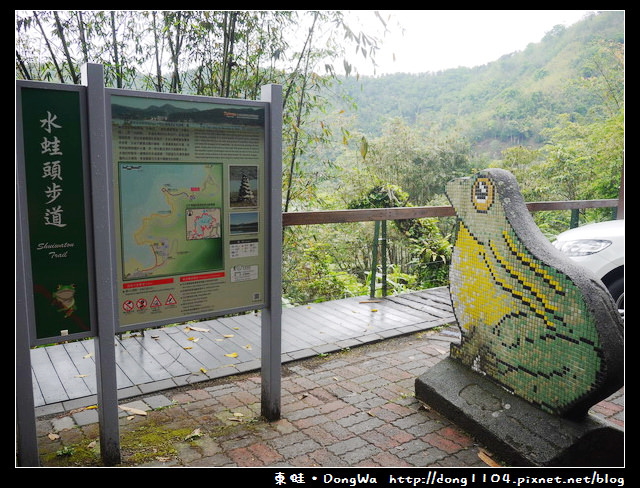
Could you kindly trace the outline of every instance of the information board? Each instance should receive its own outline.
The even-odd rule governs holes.
[[[117,283],[120,328],[131,329],[167,324],[173,321],[223,314],[228,311],[262,308],[265,302],[265,104],[233,104],[175,96],[170,97],[112,94],[110,98],[112,156],[114,180]]]
[[[49,85],[23,83],[17,87],[21,119],[18,126],[22,139],[21,147],[17,147],[19,197],[26,200],[29,243],[30,278],[32,287],[33,320],[30,338],[32,345],[85,337],[93,334],[91,289],[90,252],[88,247],[85,187],[84,127],[82,118],[80,89],[51,89]]]

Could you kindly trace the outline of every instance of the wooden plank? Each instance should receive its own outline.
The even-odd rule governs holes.
[[[34,399],[34,406],[40,406],[46,404],[38,378],[33,368],[32,369],[32,380]],[[48,385],[44,385],[45,389]]]
[[[134,385],[127,375],[125,373],[122,368],[120,364],[116,363],[117,368],[116,371],[117,388],[124,388],[129,387]],[[95,339],[88,339],[90,340],[81,341],[81,343],[91,357],[95,358]],[[60,347],[58,346],[51,346],[54,347]]]
[[[412,304],[426,305],[448,313],[453,313],[450,297],[447,287],[440,287],[434,289],[424,290],[412,293],[409,293],[391,297],[386,297],[390,300],[396,301],[398,303],[403,303],[410,307],[415,305]]]
[[[261,356],[261,321],[260,312],[221,318],[196,324],[199,328],[208,328],[209,332],[188,331],[186,326],[165,327],[147,331],[142,337],[136,334],[116,342],[118,389],[168,378],[189,375],[202,375],[201,368],[209,371],[227,368],[230,376],[237,371],[233,366],[246,361],[253,361]],[[366,297],[356,297],[283,309],[282,352],[287,354],[320,348],[352,339],[362,341],[399,330],[409,331],[427,327],[453,315],[447,287],[441,287],[377,300],[371,304]],[[95,378],[94,339],[32,349],[32,368],[36,406],[68,400],[70,396],[95,394]],[[90,375],[83,381],[89,390],[81,391],[74,388],[67,393],[59,376],[67,377],[74,372]],[[238,352],[239,358],[225,357],[232,352]],[[188,341],[189,337],[199,337],[198,342]]]
[[[366,324],[354,320],[352,317],[339,316],[333,313],[327,306],[320,303],[315,303],[308,306],[297,307],[289,311],[290,315],[300,322],[304,329],[292,331],[289,328],[289,332],[299,336],[309,337],[310,342],[314,337],[313,346],[317,346],[323,342],[331,342],[327,340],[330,336],[332,342],[337,338],[343,339],[362,335]]]
[[[431,289],[427,289],[404,295],[409,298],[415,297],[421,299],[430,300],[441,304],[447,308],[445,309],[452,309],[451,296],[448,287],[444,286]]]
[[[372,308],[365,304],[360,304],[359,301],[349,301],[349,303],[345,303],[345,299],[314,304],[315,310],[325,321],[329,318],[329,323],[340,325],[344,327],[351,328],[357,331],[363,326],[369,325],[372,318],[375,318],[370,310]]]
[[[155,351],[156,346],[159,348],[157,354],[163,358],[163,362],[165,369],[170,369],[177,372],[176,376],[187,374],[198,370],[199,366],[194,363],[192,357],[184,348],[187,344],[180,344],[172,337],[178,332],[175,327],[167,327],[165,328],[160,328],[145,332],[145,337],[147,336],[154,342],[148,345],[151,350]],[[155,343],[155,347],[150,347],[154,345]]]
[[[201,369],[210,370],[238,362],[232,358],[225,357],[222,350],[208,351],[197,342],[189,341],[191,334],[184,331],[185,327],[172,327],[167,336],[176,342],[177,347],[173,350],[178,353],[178,358],[191,373],[198,373]]]
[[[401,311],[395,310],[391,307],[387,306],[382,302],[365,305],[367,308],[353,315],[365,320],[365,330],[367,334],[375,333],[412,325],[420,320],[407,315]]]
[[[122,345],[121,340],[117,340],[115,348],[115,358],[117,365],[121,367],[122,371],[133,385],[143,384],[152,381],[152,379],[144,370],[135,358],[131,357],[125,346]]]
[[[86,375],[85,382],[92,395],[97,393],[97,384],[95,360],[92,354],[88,352],[85,346],[86,341],[75,341],[64,345],[65,349],[76,366],[79,374]]]
[[[138,336],[134,338],[146,350],[148,354],[152,355],[158,363],[160,367],[166,371],[171,377],[175,377],[184,375],[190,373],[184,365],[180,363],[170,350],[165,347],[168,343],[175,344],[162,329],[147,332],[142,336]]]
[[[289,345],[286,352],[291,352],[318,346],[321,342],[332,342],[332,335],[325,332],[315,313],[308,311],[304,311],[298,307],[287,310],[287,314],[283,313],[282,320],[282,329],[281,336]]]
[[[261,336],[260,331],[261,325],[258,317],[254,315],[244,315],[219,319],[218,322],[227,327],[230,333],[234,335],[235,342],[242,350],[249,351],[253,351],[252,356],[255,359],[261,357]]]
[[[150,381],[159,381],[172,377],[172,374],[166,370],[158,360],[156,355],[150,353],[139,340],[141,336],[137,334],[126,336],[119,340],[119,345],[135,363],[135,368],[143,371],[150,379]]]
[[[417,301],[408,299],[403,297],[387,297],[387,301],[390,307],[399,306],[408,313],[414,313],[418,317],[422,314],[426,314],[441,318],[452,316],[452,310],[447,311],[440,308],[429,305],[425,303],[421,303]]]
[[[55,365],[56,372],[67,394],[68,398],[77,398],[91,395],[91,391],[84,379],[85,374],[90,377],[95,381],[95,368],[93,373],[87,372],[83,374],[79,371],[74,362],[70,357],[66,349],[66,344],[63,344],[62,347],[50,347],[45,349],[50,359],[52,365]]]
[[[260,313],[256,314],[248,314],[229,317],[222,319],[229,322],[231,324],[235,324],[243,330],[243,335],[247,337],[247,341],[252,344],[255,344],[255,349],[260,352],[261,346],[261,326],[262,328]],[[281,341],[282,349],[284,352],[293,350],[297,347],[291,340],[290,335],[285,332],[286,326],[287,309],[283,310],[282,336]]]
[[[233,359],[233,363],[248,361],[260,357],[259,345],[251,344],[251,348],[245,347],[250,343],[246,337],[242,337],[239,330],[234,330],[232,325],[227,320],[221,319],[207,322],[207,327],[211,328],[210,332],[202,332],[194,333],[199,340],[197,344],[206,349],[219,359],[221,364],[225,364],[228,359],[225,355],[235,353],[239,356]]]
[[[52,364],[45,347],[31,349],[31,356],[32,368],[35,373],[41,388],[42,397],[45,403],[48,404],[69,400],[68,396],[62,383],[59,378],[54,364]],[[49,346],[53,348],[58,346]]]

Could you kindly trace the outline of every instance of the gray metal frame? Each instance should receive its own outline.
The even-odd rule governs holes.
[[[107,121],[105,129],[108,141],[112,140],[112,128],[110,110],[111,96],[135,97],[162,100],[175,100],[190,102],[229,105],[241,105],[265,108],[265,114],[269,113],[269,101],[259,101],[190,95],[154,92],[148,92],[124,89],[105,88],[106,119]],[[228,314],[256,310],[269,307],[265,300],[265,304],[241,306],[217,311],[211,311],[182,316],[177,318],[169,318],[150,321],[141,324],[127,325],[121,325],[116,322],[117,332],[150,328],[191,320],[207,319]],[[267,178],[267,198],[273,198],[268,190],[274,188],[269,186],[273,164],[268,148],[271,143],[270,138],[269,121],[265,119],[265,171]],[[271,260],[265,260],[265,268],[267,272],[265,278],[265,290],[268,290],[269,274]],[[115,198],[113,182],[115,175],[110,179],[111,185],[109,189],[111,206]],[[110,143],[106,149],[107,158],[110,165],[113,161],[112,147]],[[273,224],[268,217],[269,213],[267,209],[267,221],[272,228]],[[115,236],[113,229],[109,229],[110,235]],[[281,226],[281,209],[278,218]],[[115,266],[113,281],[116,283]],[[278,195],[278,202],[281,206],[281,197]],[[269,241],[269,235],[265,233],[265,239]],[[281,128],[277,138],[281,139]],[[283,115],[280,109],[280,120]],[[275,166],[281,167],[281,155],[280,164]],[[113,172],[111,166],[108,171]],[[282,170],[277,170],[280,175]],[[270,200],[266,200],[268,206]],[[280,121],[279,127],[283,126]],[[264,88],[275,86],[271,85]]]
[[[110,466],[120,463],[120,454],[115,346],[115,335],[120,332],[116,292],[116,251],[114,225],[114,181],[112,158],[110,100],[111,94],[145,96],[160,98],[178,98],[182,100],[230,103],[229,99],[177,95],[154,94],[104,88],[103,65],[87,64],[82,67],[82,86],[70,86],[66,89],[86,91],[86,103],[81,101],[86,121],[88,144],[83,150],[89,162],[92,213],[88,227],[88,239],[92,241],[94,274],[92,278],[95,309],[95,341],[98,411],[99,415],[101,454],[105,465]],[[232,100],[232,103],[265,106],[265,130],[266,220],[269,226],[265,235],[265,287],[266,299],[262,311],[262,413],[269,420],[280,419],[281,351],[281,311],[282,215],[281,203],[282,89],[278,84],[263,87],[261,101]],[[33,299],[29,291],[32,287],[28,249],[29,240],[26,216],[26,196],[19,189],[25,184],[21,168],[24,164],[17,164],[16,238],[17,257],[16,266],[16,405],[18,460],[19,466],[38,466],[38,452],[30,353],[30,328],[19,324],[33,324]],[[21,127],[16,127],[17,162],[25,157],[21,149],[23,136]],[[34,86],[60,89],[60,85],[38,83]],[[21,120],[20,103],[16,103],[17,120]]]
[[[21,123],[16,123],[16,224],[17,236],[20,240],[20,246],[16,245],[17,257],[17,266],[20,265],[20,269],[16,268],[16,283],[17,291],[27,311],[18,323],[26,324],[29,346],[43,345],[63,341],[80,339],[94,336],[97,331],[95,320],[94,305],[90,310],[92,327],[90,331],[60,336],[37,339],[35,317],[34,318],[33,284],[31,274],[30,240],[28,226],[24,151],[23,128]],[[22,121],[21,88],[33,88],[45,90],[66,91],[78,92],[80,96],[80,115],[83,121],[87,119],[86,86],[70,85],[65,85],[42,82],[20,80],[16,82],[16,121]],[[82,149],[84,169],[85,188],[89,186],[90,173],[87,141],[86,124],[81,124],[84,132],[82,139]],[[93,255],[93,241],[91,216],[87,210],[86,228],[89,272],[92,273]],[[91,305],[95,303],[95,290],[90,286],[94,281],[94,276],[88,277]],[[89,192],[84,192],[85,209],[90,209],[91,199]],[[22,327],[18,332],[23,333]]]
[[[97,330],[94,312],[95,307],[91,307],[91,321],[92,327],[90,331],[43,339],[37,339],[33,294],[33,282],[31,272],[30,242],[27,209],[24,143],[21,88],[30,88],[61,91],[74,91],[80,94],[81,119],[86,119],[87,112],[85,86],[63,85],[21,80],[16,82],[16,127],[16,201],[16,324],[15,331],[16,345],[15,362],[16,396],[17,462],[20,466],[39,466],[30,348],[33,346],[94,336]],[[89,269],[91,273],[93,254],[92,222],[87,214],[86,228]],[[88,185],[89,175],[86,135],[84,133],[82,150],[85,169],[85,185]],[[92,306],[95,302],[94,276],[88,278],[90,295]],[[85,205],[89,208],[90,196],[85,192]]]

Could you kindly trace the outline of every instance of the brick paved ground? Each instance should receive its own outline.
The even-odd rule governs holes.
[[[216,466],[377,467],[433,466],[448,467],[486,466],[492,462],[492,455],[444,417],[419,403],[414,396],[414,379],[436,362],[447,356],[454,329],[446,329],[393,339],[332,355],[284,365],[282,383],[282,418],[275,422],[265,422],[260,416],[260,372],[195,385],[191,388],[172,390],[127,402],[126,406],[147,412],[143,415],[122,411],[120,431],[123,466]],[[43,466],[100,465],[96,410],[82,410],[38,421],[40,452]],[[615,420],[624,428],[624,390],[598,406],[596,414]]]

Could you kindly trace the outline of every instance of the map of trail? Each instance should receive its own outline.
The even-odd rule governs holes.
[[[119,186],[121,223],[122,273],[124,281],[223,269],[223,256],[221,210],[223,204],[222,179],[222,164],[176,163],[119,163]]]

